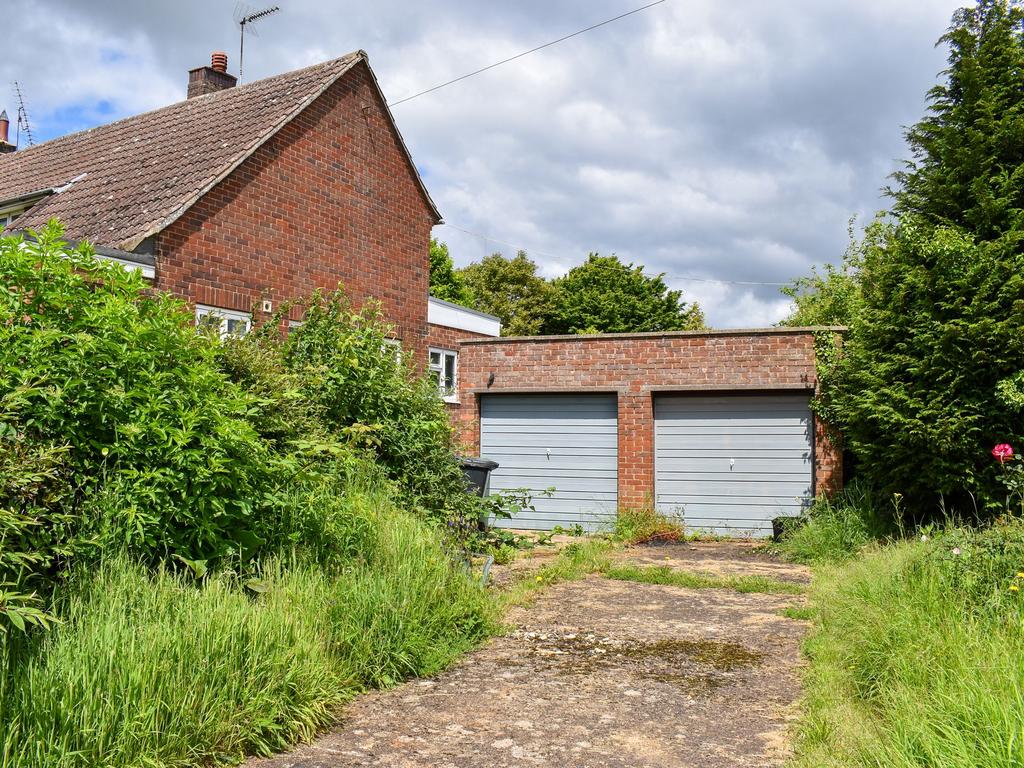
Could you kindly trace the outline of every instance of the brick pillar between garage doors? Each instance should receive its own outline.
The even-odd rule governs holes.
[[[634,508],[653,505],[654,469],[654,442],[653,401],[650,392],[624,393],[620,392],[618,396],[618,501],[620,507]]]

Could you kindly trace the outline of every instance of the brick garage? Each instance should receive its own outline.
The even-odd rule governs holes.
[[[481,399],[489,395],[540,393],[609,393],[614,395],[617,411],[617,501],[620,506],[634,507],[651,504],[655,486],[655,401],[673,393],[696,395],[746,394],[750,395],[813,394],[817,385],[814,348],[816,332],[837,332],[841,329],[775,328],[771,329],[554,337],[512,338],[467,341],[461,344],[459,394],[460,408],[452,414],[461,440],[467,451],[476,454],[480,448]],[[813,416],[813,492],[832,492],[841,481],[841,453],[818,418]]]

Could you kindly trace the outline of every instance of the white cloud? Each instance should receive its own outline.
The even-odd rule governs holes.
[[[958,0],[790,0],[780,3],[675,0],[394,108],[397,121],[446,220],[488,238],[439,227],[458,264],[525,245],[546,275],[560,274],[591,251],[616,252],[656,272],[711,279],[780,282],[807,272],[812,263],[838,259],[846,246],[846,221],[857,212],[864,218],[885,204],[878,191],[905,152],[900,128],[923,115],[924,95],[943,65],[944,52],[933,48]],[[40,133],[51,134],[160,106],[184,96],[187,69],[206,63],[211,50],[227,50],[234,68],[239,35],[231,20],[235,0],[182,0],[177,3],[140,3],[135,0],[26,0],[20,13],[5,17],[5,50],[0,79],[22,82]],[[247,81],[365,48],[389,99],[396,100],[630,8],[623,0],[505,3],[451,0],[420,4],[389,0],[356,6],[332,0],[291,0],[247,42]],[[776,287],[678,281],[674,284],[702,303],[715,326],[748,326],[774,323],[788,310]]]

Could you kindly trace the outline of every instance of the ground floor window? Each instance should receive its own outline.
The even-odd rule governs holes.
[[[447,401],[452,402],[457,400],[457,352],[437,349],[429,349],[429,355],[428,366],[430,374],[436,381],[440,395]]]
[[[402,351],[401,340],[393,338],[384,338],[381,350],[383,353],[392,355],[396,363],[401,364],[402,360]]]
[[[252,326],[252,321],[249,313],[202,305],[196,305],[196,322],[198,327],[215,329],[221,338],[225,338],[229,336],[243,336],[248,333]]]

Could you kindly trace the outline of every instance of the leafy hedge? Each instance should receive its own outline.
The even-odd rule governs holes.
[[[29,593],[43,591],[75,562],[123,552],[149,563],[187,563],[198,572],[226,560],[244,565],[265,555],[301,546],[328,560],[338,543],[330,540],[330,521],[310,509],[315,495],[358,465],[370,464],[390,479],[398,503],[422,518],[462,529],[461,521],[475,518],[475,499],[465,492],[442,402],[411,366],[399,363],[385,341],[387,329],[374,307],[353,313],[340,292],[311,298],[305,324],[284,339],[272,322],[247,338],[226,344],[209,334],[197,333],[191,313],[182,301],[148,289],[140,275],[95,258],[87,246],[67,250],[55,225],[31,240],[0,238],[0,464],[0,612],[17,624],[42,619]]]
[[[941,504],[965,513],[1003,510],[1006,493],[1000,478],[1000,466],[989,454],[994,443],[1015,443],[1024,435],[1019,412],[999,397],[1005,381],[1024,368],[1024,253],[1019,234],[981,243],[957,228],[929,226],[907,215],[897,225],[876,222],[867,234],[861,277],[864,298],[832,380],[826,380],[832,410],[839,415],[845,435],[867,473],[885,495],[901,494],[906,508],[914,512],[934,512]]]
[[[16,449],[5,453],[1,506],[5,532],[4,552],[31,552],[32,566],[5,558],[4,581],[20,581],[18,570],[50,577],[72,559],[92,551],[123,548],[154,559],[175,554],[191,559],[218,557],[249,548],[262,537],[257,509],[268,481],[270,464],[267,446],[247,419],[249,397],[216,368],[216,343],[195,331],[180,301],[161,294],[147,294],[141,276],[95,259],[86,247],[64,252],[57,228],[50,228],[35,241],[0,238],[0,435]]]

